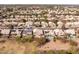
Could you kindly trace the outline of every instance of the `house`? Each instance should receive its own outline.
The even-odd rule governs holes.
[[[26,27],[32,27],[33,26],[33,22],[31,21],[27,21],[25,24]]]
[[[45,38],[49,40],[53,40],[55,36],[54,31],[52,30],[44,30],[44,34]]]
[[[23,31],[23,36],[32,35],[32,33],[33,29],[31,28],[25,28]]]
[[[36,27],[40,27],[40,25],[41,25],[39,21],[35,21],[37,22],[34,22],[34,26]]]
[[[15,18],[18,19],[21,17],[19,15],[15,15]]]
[[[75,27],[73,22],[66,22],[65,27],[66,28],[71,28]]]
[[[74,20],[73,15],[67,15],[64,17],[68,20],[73,20],[73,18]]]
[[[3,35],[8,35],[10,31],[10,29],[2,29],[1,32]]]
[[[22,29],[14,29],[16,30],[16,34],[18,35],[15,36],[20,36]]]
[[[16,28],[21,29],[23,29],[25,25],[23,24],[25,23],[18,23],[18,27]]]
[[[48,23],[50,28],[56,28],[56,24],[52,22],[50,22]]]
[[[79,28],[79,22],[73,22],[73,27],[75,28]]]
[[[16,32],[18,32],[17,29],[11,29],[11,37],[15,37],[20,35]]]
[[[41,22],[42,28],[44,28],[48,27],[48,23],[43,21]]]
[[[12,31],[11,35],[12,34],[18,36],[20,36],[22,29],[23,31],[23,35],[25,36],[29,35],[33,35],[33,33],[35,37],[40,37],[45,36],[47,40],[48,39],[52,39],[56,36],[60,36],[61,37],[65,36],[66,33],[67,37],[75,37],[76,34],[77,36],[79,29],[78,30],[79,25],[79,21],[78,18],[79,20],[79,15],[73,15],[75,14],[79,14],[76,12],[79,12],[78,8],[62,7],[57,6],[53,6],[54,9],[53,9],[49,7],[50,8],[46,7],[44,8],[33,6],[35,7],[31,6],[33,7],[19,7],[21,6],[13,8],[13,11],[9,12],[10,11],[7,11],[7,7],[1,8],[0,14],[1,12],[0,19],[0,25],[1,33],[5,35],[5,34],[8,35],[10,31],[9,26],[10,25],[15,25],[13,30]],[[23,20],[24,19],[26,20],[24,24]],[[46,20],[45,18],[44,16],[46,16]],[[3,12],[4,11],[5,11],[7,12]],[[72,28],[74,29],[71,29]]]
[[[59,37],[63,37],[65,34],[63,30],[61,29],[55,29],[53,30],[55,35]]]
[[[79,38],[79,28],[77,28],[76,31],[76,37]]]
[[[57,28],[62,28],[63,24],[63,22],[62,21],[58,21],[57,24],[58,25]]]
[[[65,25],[66,28],[78,28],[79,26],[79,22],[75,21],[76,22],[67,22]]]
[[[77,36],[76,35],[75,29],[67,29],[63,31],[66,33],[64,34],[66,34],[68,39],[73,39]]]
[[[39,38],[43,36],[43,32],[42,29],[35,28],[34,30],[33,28],[33,31],[34,37],[38,37]]]

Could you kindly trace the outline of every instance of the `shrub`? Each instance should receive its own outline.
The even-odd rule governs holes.
[[[38,45],[41,45],[46,43],[46,39],[42,38],[34,38],[35,41],[38,42]]]
[[[61,39],[61,42],[65,43],[69,42],[69,41],[65,39]]]
[[[53,39],[54,42],[56,42],[56,39]]]
[[[18,35],[16,38],[16,41],[20,41],[21,39]]]
[[[0,37],[2,37],[2,35],[4,34],[0,33]]]
[[[28,37],[19,38],[21,37],[16,37],[16,40],[23,43],[28,42],[32,42],[33,40],[31,36],[26,36]]]
[[[57,36],[55,36],[53,40],[55,43],[56,41],[57,40],[61,39]]]
[[[74,49],[70,49],[68,50],[54,50],[44,51],[39,52],[41,53],[42,52],[42,54],[78,54],[79,52],[79,50]]]
[[[78,43],[72,40],[68,41],[70,42],[70,45],[75,46],[79,45],[78,44]]]
[[[53,40],[54,40],[54,42],[57,40],[59,40],[64,43],[68,42],[68,40],[64,37],[55,36]]]
[[[70,49],[65,52],[68,54],[75,54],[79,53],[79,49],[78,51],[77,48],[73,46],[72,45]]]
[[[67,52],[64,50],[51,50],[47,51],[43,51],[44,54],[65,54]]]

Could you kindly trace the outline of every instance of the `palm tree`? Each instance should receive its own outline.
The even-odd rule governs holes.
[[[32,39],[34,39],[34,34],[32,29]]]
[[[25,28],[24,26],[26,22],[26,20],[24,19],[22,19],[23,23],[24,23],[23,28],[21,32],[20,37],[21,39],[23,36],[23,32]]]
[[[24,19],[22,19],[23,23],[25,23],[27,21]]]
[[[0,31],[0,38],[2,36],[1,29]]]
[[[24,37],[23,36],[23,33],[24,29],[21,31],[20,38]]]
[[[10,25],[9,29],[10,27],[10,30],[8,38],[10,38],[12,30],[14,29],[14,26],[12,25]]]

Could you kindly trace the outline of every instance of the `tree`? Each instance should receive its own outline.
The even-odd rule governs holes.
[[[46,43],[46,39],[43,37],[39,38],[34,38],[34,39],[38,44],[38,46],[42,45]]]
[[[14,29],[14,26],[12,25],[10,25],[9,29],[10,27],[10,30],[8,38],[10,38],[12,30]]]
[[[21,32],[20,37],[21,39],[23,36],[23,32],[25,28],[24,26],[26,22],[26,20],[24,19],[22,19],[23,23],[24,23],[23,28]]]
[[[0,38],[2,36],[1,29],[0,31]]]
[[[25,23],[27,21],[24,19],[22,19],[23,23]]]

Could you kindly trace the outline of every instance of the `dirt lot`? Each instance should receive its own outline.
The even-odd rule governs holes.
[[[30,43],[26,42],[28,43],[21,43],[17,42],[14,40],[6,40],[6,42],[0,42],[0,53],[13,53],[11,54],[16,53],[32,53],[36,48],[35,43],[34,42]]]
[[[41,51],[46,50],[44,51],[51,50],[67,50],[71,48],[71,45],[68,43],[64,43],[59,40],[58,40],[55,42],[51,40],[52,41],[48,42],[45,44],[41,46],[37,46],[37,43],[35,42],[28,43],[30,42],[22,43],[16,42],[16,40],[8,40],[0,42],[0,53],[5,53],[5,54],[9,53],[10,55],[10,53],[14,54],[17,53],[17,54],[21,53],[19,54],[24,53],[34,53],[36,51]],[[78,46],[76,47],[79,47],[79,40],[75,40],[78,42]]]
[[[67,50],[71,47],[69,43],[62,43],[62,42],[58,40],[55,42],[51,40],[51,41],[40,47],[39,46],[39,50]]]

